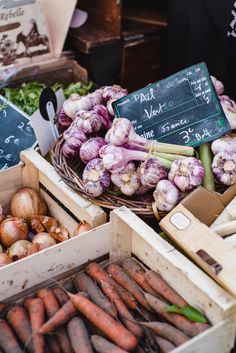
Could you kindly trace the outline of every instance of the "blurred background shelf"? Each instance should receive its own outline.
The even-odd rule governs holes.
[[[74,50],[76,58],[81,65],[87,69],[90,79],[99,85],[104,85],[118,83],[124,86],[130,91],[138,89],[149,83],[159,80],[165,76],[165,61],[167,24],[166,13],[166,2],[163,0],[146,0],[145,2],[140,0],[79,0],[79,9],[88,12],[88,20],[83,26],[77,29],[70,29],[66,45],[68,49]]]

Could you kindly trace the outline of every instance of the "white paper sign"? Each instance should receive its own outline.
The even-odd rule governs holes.
[[[65,100],[62,88],[56,92],[56,99],[57,101],[55,110],[55,105],[53,101],[50,101],[50,96],[47,102],[45,102],[45,111],[41,110],[42,111],[38,110],[31,116],[30,120],[37,138],[41,153],[44,156],[49,152],[52,146],[56,141],[59,135],[57,128],[55,124],[55,116],[61,109]],[[47,115],[47,120],[43,117],[44,113]]]

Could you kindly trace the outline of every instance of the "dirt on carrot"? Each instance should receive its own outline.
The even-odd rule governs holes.
[[[5,353],[24,353],[22,349],[20,347],[16,339],[12,330],[6,321],[2,319],[0,319],[0,349]]]
[[[80,352],[87,353],[93,353],[92,345],[91,345],[88,331],[82,319],[78,317],[74,317],[68,322],[67,327],[68,334],[74,351],[76,353],[82,353]]]
[[[93,346],[98,353],[129,353],[110,342],[104,338],[98,335],[94,335],[92,336],[91,337],[91,341]]]

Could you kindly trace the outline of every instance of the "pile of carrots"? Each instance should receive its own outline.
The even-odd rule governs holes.
[[[0,323],[0,351],[6,353],[21,353],[25,352],[34,353],[90,353],[94,352],[103,353],[119,353],[132,352],[136,353],[169,352],[188,341],[195,336],[209,328],[211,324],[194,322],[179,314],[168,313],[166,309],[170,303],[182,308],[187,305],[186,301],[173,290],[156,272],[150,270],[146,271],[135,259],[127,259],[119,265],[115,264],[102,265],[94,262],[90,263],[83,272],[77,273],[66,285],[40,289],[34,296],[28,297],[19,304],[6,306],[0,305],[1,316]]]

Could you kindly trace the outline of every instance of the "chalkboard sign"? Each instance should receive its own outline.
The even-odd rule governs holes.
[[[36,142],[36,138],[32,127],[31,126],[30,121],[26,114],[22,112],[17,108],[1,96],[0,97],[0,170],[6,169],[12,166],[17,165],[20,161],[20,152],[23,150],[33,146]]]
[[[230,126],[224,113],[214,88],[205,63],[200,63],[177,73],[159,82],[149,85],[114,102],[112,106],[117,117],[124,117],[133,122],[136,132],[140,135],[146,138],[174,144],[187,145],[195,147],[203,143],[211,141],[230,131]]]

